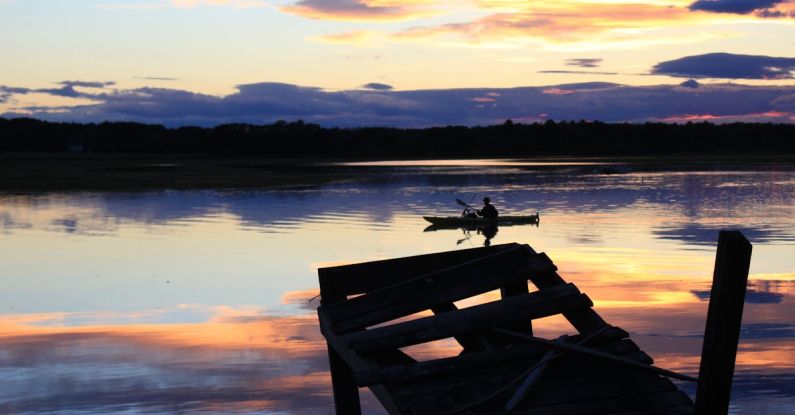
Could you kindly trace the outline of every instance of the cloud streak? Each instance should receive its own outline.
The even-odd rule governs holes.
[[[713,53],[701,55],[690,56],[657,64],[651,70],[652,74],[691,78],[751,79],[770,80],[776,80],[793,79],[793,71],[795,71],[795,58],[748,55],[742,55],[723,53]]]
[[[618,72],[591,71],[571,70],[542,70],[537,73],[554,74],[579,74],[602,75],[618,75]]]
[[[381,83],[377,83],[373,82],[374,83],[369,83],[362,86],[363,88],[373,90],[378,90],[382,91],[387,90],[391,90],[394,88],[390,85]]]
[[[599,67],[604,59],[598,58],[575,58],[573,59],[566,59],[566,66],[575,66],[585,68],[592,68]]]
[[[703,11],[719,13],[749,14],[757,11],[768,10],[777,5],[786,2],[786,0],[697,0],[689,6],[689,9],[695,11]]]

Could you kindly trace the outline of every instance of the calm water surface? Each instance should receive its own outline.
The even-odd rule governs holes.
[[[474,162],[461,163],[401,163],[347,166],[356,170],[356,179],[309,187],[267,191],[163,191],[144,193],[70,193],[0,194],[0,413],[332,413],[332,402],[325,349],[315,316],[318,267],[481,246],[484,236],[459,230],[426,232],[422,215],[458,215],[455,198],[475,201],[488,194],[504,214],[541,213],[541,226],[501,227],[492,243],[521,242],[547,253],[559,267],[562,276],[593,298],[596,310],[610,323],[623,327],[660,366],[696,375],[718,229],[740,228],[755,246],[736,373],[732,414],[795,414],[795,170],[786,165],[703,166],[699,169],[619,169],[626,174],[606,174],[602,165]],[[573,331],[563,319],[545,319],[536,324],[536,332],[547,337]],[[435,347],[408,351],[423,358],[451,353],[455,345],[443,342]],[[370,394],[362,393],[368,413],[384,413]]]

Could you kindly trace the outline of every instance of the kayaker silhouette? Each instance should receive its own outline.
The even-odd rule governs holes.
[[[490,197],[484,197],[483,200],[484,204],[483,208],[477,211],[477,215],[482,217],[486,219],[496,219],[498,216],[498,211],[494,206],[490,204]]]

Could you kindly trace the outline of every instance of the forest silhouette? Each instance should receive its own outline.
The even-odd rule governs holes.
[[[596,156],[703,155],[783,155],[795,153],[795,125],[751,123],[714,124],[705,122],[680,124],[658,123],[632,124],[611,124],[599,122],[553,122],[522,124],[508,120],[500,125],[477,127],[453,126],[413,129],[374,127],[350,128],[326,128],[301,121],[290,122],[280,121],[267,125],[228,124],[210,128],[191,127],[167,128],[163,126],[128,122],[81,123],[59,123],[26,118],[0,119],[0,153],[61,153],[186,154],[216,156],[312,157],[335,158],[372,157],[469,157]]]

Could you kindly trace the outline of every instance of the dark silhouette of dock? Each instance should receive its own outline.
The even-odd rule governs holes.
[[[487,414],[506,413],[547,414],[723,414],[727,412],[752,245],[739,232],[723,231],[720,235],[699,379],[653,366],[653,360],[630,339],[627,332],[606,322],[592,307],[592,301],[574,285],[563,280],[550,258],[526,245],[509,244],[319,269],[321,304],[318,310],[321,330],[327,341],[337,414],[360,414],[358,388],[368,386],[390,414]],[[400,348],[453,337],[463,349],[460,355],[418,362]],[[562,314],[577,333],[550,340],[534,336],[531,320]],[[498,289],[502,295],[499,300],[460,309],[453,302]],[[699,383],[695,402],[677,387],[670,378]],[[430,309],[434,315],[406,320],[408,316]],[[538,289],[530,292],[528,280]]]

